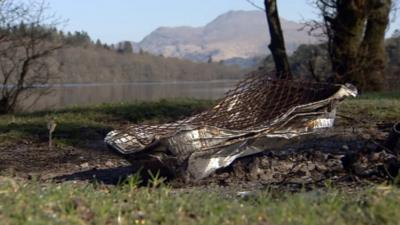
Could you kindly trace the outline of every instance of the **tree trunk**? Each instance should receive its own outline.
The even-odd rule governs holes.
[[[292,76],[288,59],[286,52],[285,43],[278,12],[276,0],[265,0],[265,7],[266,15],[269,27],[271,42],[269,46],[275,63],[276,70],[278,78],[283,79],[292,78]]]
[[[381,0],[383,1],[370,0],[369,10],[364,38],[360,50],[359,55],[364,59],[365,65],[363,73],[365,82],[365,86],[359,88],[368,91],[378,91],[383,89],[385,77],[385,69],[387,62],[387,57],[385,49],[385,34],[389,21],[389,16],[391,8],[391,0]]]
[[[331,24],[333,32],[332,43],[332,49],[330,49],[332,57],[332,69],[334,73],[333,81],[336,83],[344,83],[349,82],[359,86],[364,82],[359,66],[359,62],[358,53],[364,30],[366,17],[365,12],[366,5],[365,1],[353,0],[337,0],[337,12],[336,17],[332,19]]]
[[[350,82],[357,86],[360,91],[377,91],[383,89],[386,59],[384,42],[385,32],[389,22],[389,17],[391,6],[391,0],[335,0],[336,14],[334,18],[325,18],[330,24],[333,35],[332,40],[332,45],[330,49],[332,65],[332,69],[334,73],[333,82],[340,83]]]

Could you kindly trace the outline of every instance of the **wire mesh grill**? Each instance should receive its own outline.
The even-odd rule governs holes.
[[[172,135],[184,125],[201,126],[207,125],[232,130],[248,130],[270,126],[273,121],[289,111],[294,107],[325,99],[337,92],[340,86],[324,83],[318,83],[307,81],[280,79],[275,79],[259,72],[254,72],[247,75],[245,79],[238,83],[236,87],[225,94],[225,97],[220,100],[215,106],[208,110],[188,118],[171,123],[156,125],[132,125],[118,132],[112,139],[124,140],[126,146],[148,145],[156,138]]]

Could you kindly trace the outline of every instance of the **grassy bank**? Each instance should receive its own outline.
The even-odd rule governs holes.
[[[293,194],[264,190],[255,191],[242,197],[237,195],[238,188],[231,190],[220,187],[195,188],[182,190],[160,185],[161,179],[157,177],[150,180],[148,187],[138,187],[140,178],[135,176],[118,185],[106,186],[99,184],[81,182],[75,183],[71,182],[59,183],[25,180],[9,176],[5,177],[0,175],[0,224],[264,224],[398,224],[400,220],[400,189],[394,186],[377,186],[361,189],[342,191],[330,188],[323,190]],[[0,116],[0,150],[17,149],[21,144],[29,147],[36,144],[45,150],[48,135],[47,122],[54,119],[58,125],[54,134],[55,150],[62,154],[67,154],[65,148],[76,147],[84,151],[94,151],[84,146],[93,142],[101,142],[107,132],[128,123],[152,122],[156,123],[176,120],[201,111],[211,106],[213,102],[187,99],[178,99],[147,103],[142,102],[127,104],[116,104],[71,108],[60,110]],[[371,124],[382,123],[390,123],[400,120],[400,92],[386,94],[370,94],[344,101],[339,108],[339,113]]]
[[[65,109],[53,111],[46,111],[0,116],[0,145],[11,144],[21,140],[37,142],[45,142],[48,136],[47,124],[49,120],[54,120],[58,124],[54,133],[55,143],[61,145],[72,145],[93,140],[101,139],[108,132],[113,129],[125,124],[132,123],[148,122],[153,123],[172,121],[188,116],[205,109],[211,105],[211,101],[187,99],[177,99],[173,100],[163,100],[156,102],[141,102],[126,104],[106,104],[88,107],[73,107]]]
[[[84,142],[101,139],[107,132],[124,124],[145,122],[155,123],[173,121],[199,112],[211,106],[214,102],[210,101],[187,99],[177,99],[173,100],[163,100],[156,102],[139,102],[127,104],[106,104],[89,107],[74,107],[61,110],[51,111],[44,111],[32,113],[0,116],[0,144],[14,143],[19,140],[36,141],[45,141],[48,135],[47,126],[47,122],[52,119],[56,120],[57,126],[54,136],[56,144],[74,145],[84,141]],[[364,95],[356,99],[349,99],[342,103],[339,108],[339,113],[345,115],[352,117],[358,120],[367,121],[371,123],[392,122],[400,120],[400,92],[392,92],[390,93],[379,94],[373,93]]]
[[[354,193],[350,193],[334,190],[292,194],[276,194],[266,191],[260,191],[252,193],[245,197],[216,188],[211,190],[195,189],[188,191],[171,189],[167,187],[155,188],[136,188],[136,180],[131,181],[126,184],[110,187],[93,184],[81,185],[69,183],[57,184],[41,184],[37,182],[20,182],[7,178],[0,178],[0,220],[2,224],[183,224],[311,224],[397,224],[400,219],[400,190],[394,187],[386,186],[377,187]]]
[[[377,93],[368,93],[360,96],[354,99],[348,99],[343,102],[339,107],[339,113],[345,114],[354,118],[364,120],[372,124],[382,122],[391,122],[400,121],[400,93],[398,90],[397,92]]]

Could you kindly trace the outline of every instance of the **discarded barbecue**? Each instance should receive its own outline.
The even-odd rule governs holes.
[[[315,133],[323,129],[333,127],[338,102],[348,96],[357,96],[357,89],[351,85],[334,85],[330,84],[288,80],[275,80],[265,75],[251,74],[242,81],[212,108],[204,112],[176,122],[158,125],[133,125],[123,130],[111,131],[104,140],[109,147],[135,161],[135,157],[147,156],[156,158],[166,167],[175,174],[183,175],[187,178],[196,180],[206,177],[218,169],[229,165],[238,158],[281,147],[290,143],[292,138]]]

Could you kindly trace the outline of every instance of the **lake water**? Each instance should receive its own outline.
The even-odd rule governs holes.
[[[104,103],[114,103],[140,101],[153,101],[168,98],[175,98],[184,97],[200,99],[217,99],[223,96],[225,92],[232,88],[238,82],[235,80],[217,80],[213,81],[199,81],[171,82],[146,82],[124,83],[106,83],[76,84],[68,84],[56,85],[51,88],[51,93],[41,97],[35,104],[34,97],[25,98],[21,101],[21,105],[24,110],[30,111],[61,108],[71,106],[79,106],[92,105]]]

